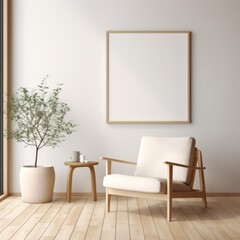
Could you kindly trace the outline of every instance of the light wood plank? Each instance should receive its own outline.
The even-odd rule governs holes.
[[[1,233],[1,239],[10,239],[21,227],[26,221],[26,220],[30,218],[30,217],[40,206],[40,204],[33,204],[31,205],[30,205],[21,212],[22,213],[18,215]]]
[[[143,199],[138,199],[137,201],[138,203],[141,219],[144,232],[145,238],[146,240],[150,240],[159,239],[158,233],[156,229],[155,224],[152,218],[151,213],[148,207],[147,200]]]
[[[0,211],[6,207],[8,206],[6,205],[8,205],[12,202],[13,202],[15,198],[13,197],[9,197],[4,200],[6,201],[0,201]]]
[[[104,220],[102,232],[101,237],[102,240],[110,240],[115,239],[116,233],[116,213],[114,212],[109,213],[105,214],[105,218]]]
[[[198,231],[191,222],[192,221],[189,221],[183,210],[179,207],[176,207],[175,210],[175,215],[180,224],[187,235],[189,239],[194,240],[204,240],[201,236]]]
[[[105,212],[105,200],[104,198],[100,198],[97,202],[88,228],[85,239],[87,240],[91,240],[100,239],[101,235],[102,228]]]
[[[61,208],[58,213],[53,220],[49,225],[48,227],[42,236],[41,239],[44,240],[54,239],[64,222],[69,213],[73,207],[74,204],[72,203],[65,202]]]
[[[173,209],[172,218],[172,222],[167,222],[167,224],[172,233],[173,236],[175,240],[187,240],[188,238],[184,230],[180,224],[177,220],[174,213],[175,209],[175,206]],[[159,205],[163,214],[164,217],[167,218],[167,215],[166,202],[159,202]],[[175,201],[174,199],[174,203],[175,205]]]
[[[22,226],[14,235],[11,239],[12,240],[16,240],[25,239],[29,234],[42,217],[44,216],[51,206],[52,206],[53,202],[51,202],[49,203],[43,204],[33,213],[32,214],[29,218]]]
[[[120,196],[118,197],[117,210],[118,212],[122,212],[120,211],[126,212],[127,210],[127,197]]]
[[[11,223],[29,206],[29,205],[30,204],[26,203],[21,202],[21,203],[16,206],[18,207],[16,207],[1,219],[0,224],[0,232],[1,232]]]
[[[116,239],[129,239],[129,230],[128,221],[127,204],[127,198],[125,197],[118,197],[117,203],[117,207],[116,224]]]
[[[27,237],[26,239],[29,240],[33,240],[40,239],[40,238],[44,232],[45,232],[49,225],[60,210],[63,204],[64,203],[62,199],[57,199],[48,210],[35,226]]]
[[[217,203],[214,203],[210,202],[209,205],[209,215],[215,220],[213,221],[217,221],[218,223],[224,230],[228,235],[230,238],[234,239],[239,237],[240,235],[240,229],[235,226],[239,225],[236,221],[236,219],[229,219],[229,215],[228,212]]]
[[[163,215],[161,209],[156,200],[148,200],[148,202],[149,208],[155,224],[158,234],[160,238],[160,239],[167,240],[174,240],[173,236],[169,227],[164,216]]]
[[[137,200],[136,198],[128,198],[128,203],[129,219],[130,237],[133,240],[143,240],[145,239],[144,235],[143,228],[139,211]]]
[[[5,216],[15,208],[21,203],[21,198],[16,198],[15,200],[10,202],[11,203],[7,202],[7,205],[3,208],[0,210],[0,219],[4,218]],[[2,204],[6,201],[9,199],[7,199],[3,201]]]
[[[119,212],[117,213],[117,217],[116,234],[116,240],[122,240],[122,239],[126,240],[130,239],[129,232],[129,226],[128,215],[127,211],[125,212]]]
[[[196,205],[192,205],[193,210],[194,210],[207,225],[210,231],[215,235],[218,240],[230,240],[231,238],[227,232],[226,232],[224,228],[222,228],[220,224],[218,219],[213,219],[210,214],[211,208],[208,208],[207,210],[200,207]],[[209,203],[210,205],[210,202]]]
[[[213,240],[217,240],[216,236],[210,231],[208,227],[203,220],[200,219],[199,215],[196,214],[193,210],[191,206],[189,206],[189,203],[185,202],[182,207],[183,211],[184,211],[188,218],[193,224],[196,229],[202,237],[204,239]],[[181,203],[180,205],[182,205]]]
[[[88,198],[86,203],[79,217],[74,229],[70,238],[72,240],[77,240],[75,239],[81,240],[85,239],[85,236],[87,232],[92,216],[93,213],[95,208],[96,203],[94,200],[93,202],[91,198]]]
[[[105,213],[105,214],[102,231],[101,240],[111,240],[116,238],[116,221],[117,203],[117,198],[116,196],[112,196],[111,205],[111,212]]]
[[[223,216],[228,219],[230,218],[231,219],[233,215],[235,216],[233,221],[240,224],[240,205],[239,200],[235,202],[235,196],[234,198],[228,197],[228,201],[226,201],[226,197],[224,198],[218,197],[216,203],[217,204],[218,204],[223,212],[223,214],[227,213],[228,215]]]
[[[70,237],[74,229],[79,217],[84,206],[86,202],[87,198],[81,198],[75,202],[71,210],[65,220],[65,221],[59,231],[55,238],[57,240],[68,240]]]

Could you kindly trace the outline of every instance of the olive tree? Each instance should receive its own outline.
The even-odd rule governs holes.
[[[56,147],[60,143],[65,140],[66,135],[71,134],[73,131],[76,125],[70,121],[65,120],[65,116],[70,110],[67,104],[60,101],[59,95],[62,90],[62,84],[51,90],[46,83],[47,75],[38,86],[33,90],[29,90],[28,88],[24,87],[19,88],[12,98],[8,105],[9,106],[8,111],[9,117],[13,122],[13,127],[7,130],[8,137],[15,139],[19,142],[23,143],[27,146],[32,146],[36,148],[34,166],[37,167],[38,155],[39,150],[46,146]]]

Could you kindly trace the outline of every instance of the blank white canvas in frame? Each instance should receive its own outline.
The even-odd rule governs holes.
[[[107,32],[107,123],[190,123],[190,32]]]

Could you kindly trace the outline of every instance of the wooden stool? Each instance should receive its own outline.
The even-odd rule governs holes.
[[[72,188],[72,180],[73,172],[75,168],[83,167],[87,167],[90,169],[91,177],[92,190],[93,198],[94,201],[97,201],[96,186],[96,178],[95,174],[94,165],[98,165],[100,163],[96,161],[87,161],[83,163],[79,162],[65,162],[63,163],[67,166],[69,166],[67,182],[67,186],[66,197],[67,202],[71,202]]]

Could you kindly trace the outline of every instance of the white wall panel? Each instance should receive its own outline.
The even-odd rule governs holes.
[[[65,142],[55,149],[47,148],[40,151],[40,164],[53,164],[56,171],[56,179],[55,192],[64,192],[66,187],[67,168],[62,163],[70,158],[72,150],[80,150],[90,159],[96,160],[103,155],[136,160],[141,136],[192,136],[196,138],[198,147],[203,151],[203,159],[206,166],[206,183],[208,192],[240,192],[240,160],[240,132],[239,128],[240,118],[239,102],[240,76],[240,0],[204,0],[200,1],[180,0],[112,0],[12,0],[11,67],[12,85],[13,91],[22,86],[35,87],[46,74],[50,74],[49,83],[52,87],[59,82],[64,84],[62,99],[69,104],[71,111],[69,118],[75,121],[78,125],[77,132],[67,138]],[[109,125],[105,124],[106,44],[106,30],[183,30],[192,32],[192,123],[185,125],[180,124],[130,125]],[[33,150],[13,141],[11,155],[10,192],[20,192],[18,175],[21,165],[32,163],[34,156]],[[73,190],[79,192],[90,192],[90,176],[87,168],[75,171],[73,186]],[[103,193],[102,180],[104,173],[104,163],[96,167],[97,183],[98,191]],[[116,165],[119,171],[133,172],[133,167]]]

